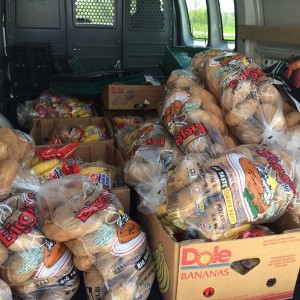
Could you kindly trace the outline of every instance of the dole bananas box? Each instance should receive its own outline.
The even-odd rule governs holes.
[[[125,163],[123,156],[119,150],[114,145],[110,144],[100,144],[82,143],[77,146],[75,152],[74,157],[78,157],[84,162],[90,163],[91,162],[98,162],[100,161],[112,166],[116,167],[120,167],[122,173],[121,175],[122,177],[118,179],[118,184],[111,189],[115,194],[122,204],[126,213],[130,216],[130,189],[124,182],[124,176],[123,171]],[[96,172],[92,172],[90,176],[97,176]]]
[[[96,117],[78,118],[72,117],[74,118],[63,118],[41,119],[34,120],[32,128],[30,134],[33,138],[36,146],[45,145],[50,142],[57,138],[61,139],[62,144],[66,144],[73,141],[80,139],[80,143],[91,143],[98,142],[107,144],[113,144],[114,140],[113,138],[114,134],[110,120],[106,117]]]
[[[279,234],[252,238],[218,242],[203,242],[196,240],[177,242],[168,227],[163,227],[155,216],[151,214],[139,218],[142,223],[147,234],[155,262],[157,280],[163,299],[168,300],[199,299],[226,300],[269,300],[292,299],[300,264],[300,227],[288,213],[273,224],[271,229]],[[242,264],[247,266],[248,272],[243,271]]]

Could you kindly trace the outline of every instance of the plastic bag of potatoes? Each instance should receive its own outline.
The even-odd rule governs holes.
[[[256,145],[248,145],[229,150],[217,158],[208,159],[201,155],[191,154],[176,160],[170,169],[165,188],[163,193],[166,207],[160,211],[167,215],[176,228],[190,228],[197,231],[200,238],[216,241],[221,239],[225,236],[231,236],[230,231],[235,230],[245,224],[258,224],[273,221],[283,215],[287,210],[291,209],[299,197],[297,190],[299,186],[299,178],[295,171],[300,168],[299,161],[289,152],[275,148],[266,148]]]
[[[178,70],[174,70],[170,76],[166,84],[166,93],[158,108],[160,118],[168,130],[174,137],[175,144],[185,153],[205,153],[213,157],[220,153],[226,149],[236,146],[235,140],[228,131],[225,124],[221,108],[218,106],[216,98],[212,93],[205,89],[203,84],[199,81],[197,77],[188,71]]]
[[[34,154],[34,142],[32,138],[28,135],[18,130],[13,130],[15,129],[1,127],[0,130],[0,201],[8,197],[12,190],[12,186],[15,178],[19,171],[27,165],[30,161]]]
[[[87,298],[90,299],[116,300],[139,299],[147,299],[151,289],[155,273],[154,265],[149,260],[141,273],[136,279],[136,275],[130,275],[127,277],[122,278],[112,285],[111,290],[106,285],[104,279],[102,275],[96,267],[93,267],[84,272],[83,271],[84,282],[86,289]]]
[[[87,271],[95,265],[103,277],[109,294],[114,293],[120,294],[118,299],[126,299],[121,292],[125,288],[134,295],[142,289],[139,279],[146,272],[153,269],[153,265],[145,234],[137,223],[132,220],[125,214],[122,206],[114,194],[106,187],[96,182],[89,181],[85,176],[71,175],[54,181],[49,181],[38,189],[36,193],[40,224],[46,237],[57,241],[64,242],[74,255],[75,266],[82,271]],[[154,279],[154,271],[148,277],[148,286],[151,286]],[[151,291],[147,290],[142,292],[145,299]]]
[[[124,171],[125,182],[129,185],[136,186],[141,183],[147,182],[151,182],[154,178],[158,178],[163,173],[167,171],[168,167],[176,155],[174,142],[172,137],[164,127],[162,124],[152,123],[145,123],[138,128],[134,132],[130,134],[135,136],[132,139],[131,145],[127,149],[125,158],[126,160]]]
[[[282,140],[281,138],[285,131],[287,126],[283,113],[283,105],[282,98],[279,92],[272,83],[273,82],[251,58],[239,53],[234,53],[226,51],[210,50],[198,54],[194,57],[191,65],[191,69],[199,78],[203,79],[209,90],[216,98],[222,107],[225,121],[236,137],[243,144],[249,144],[253,143],[258,144],[263,142],[272,145],[280,144]]]
[[[0,280],[0,299],[6,300],[10,300],[14,299],[12,297],[12,293],[10,288],[6,282],[1,279]]]
[[[50,299],[49,296],[57,295],[55,299],[71,299],[78,289],[79,283],[79,277],[78,272],[74,266],[72,254],[63,243],[61,243],[46,239],[37,221],[36,212],[36,205],[33,194],[18,194],[0,203],[1,217],[0,239],[1,243],[0,254],[1,263],[0,270],[0,276],[11,288],[13,295],[16,299]]]

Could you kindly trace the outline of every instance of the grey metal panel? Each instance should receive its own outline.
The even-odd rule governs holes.
[[[274,0],[270,1],[262,0],[263,13],[264,19],[264,25],[271,26],[280,26],[299,27],[300,25],[299,10],[300,12],[299,5],[299,0],[290,0],[286,1],[278,0]]]
[[[6,42],[8,46],[17,43],[49,43],[52,47],[53,53],[57,55],[66,55],[67,51],[66,38],[65,15],[65,4],[64,0],[6,0],[5,15],[5,24]]]
[[[103,6],[101,8],[97,6],[97,1],[87,1],[81,0],[81,3],[85,1],[88,6],[96,6],[92,9],[91,7],[86,11],[94,11],[95,15],[92,16],[81,14],[76,9],[75,5],[78,5],[79,1],[72,0],[67,2],[67,33],[68,55],[77,57],[86,70],[89,71],[104,69],[111,69],[116,64],[117,60],[121,60],[122,48],[122,1],[117,0],[111,1],[101,1]],[[101,15],[101,10],[109,3],[114,3],[114,10],[102,14],[103,20],[97,16]],[[111,21],[108,20],[107,13],[112,15]],[[77,21],[76,16],[81,20],[83,21]]]
[[[59,8],[59,4],[58,0],[54,1],[38,1],[18,0],[16,7],[16,27],[27,28],[49,28],[56,29],[61,27],[60,19]]]
[[[124,10],[124,41],[123,64],[124,68],[129,68],[142,67],[145,71],[154,74],[160,73],[159,63],[162,59],[166,45],[172,44],[173,38],[173,0],[126,0]]]

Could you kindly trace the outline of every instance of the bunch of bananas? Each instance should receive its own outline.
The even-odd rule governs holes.
[[[49,178],[59,178],[65,175],[63,173],[62,170],[62,163],[57,159],[53,159],[44,161],[40,161],[35,156],[31,162],[31,169],[35,174],[39,176],[43,176]]]
[[[103,125],[103,127],[99,127],[94,125],[90,126],[86,126],[88,127],[84,128],[84,134],[81,140],[83,142],[93,142],[101,140],[99,139],[103,139],[107,138],[106,129]]]
[[[158,283],[161,293],[165,294],[168,292],[170,284],[170,275],[168,266],[163,252],[164,250],[162,244],[160,243],[158,248],[153,252],[153,257],[155,265],[155,270]]]

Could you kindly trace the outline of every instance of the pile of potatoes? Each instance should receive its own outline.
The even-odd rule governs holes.
[[[250,58],[242,54],[216,50],[209,50],[200,53],[193,58],[191,69],[192,72],[205,83],[211,93],[215,96],[222,108],[225,121],[236,137],[242,144],[261,143],[261,142],[276,143],[280,142],[280,137],[287,127],[287,121],[284,116],[283,111],[283,104],[281,95],[272,82],[255,62]]]
[[[15,178],[20,168],[27,164],[31,159],[34,153],[34,142],[30,136],[20,131],[9,128],[1,127],[0,130],[0,200],[6,199],[12,191],[12,185]]]
[[[118,295],[118,299],[128,299],[125,294],[131,291],[131,296],[139,293],[146,299],[150,292],[142,286],[152,285],[155,274],[152,261],[145,234],[139,225],[128,217],[116,196],[107,188],[95,182],[91,182],[87,178],[77,175],[70,175],[58,180],[52,180],[41,186],[36,193],[36,197],[41,227],[46,237],[52,240],[65,243],[74,256],[74,264],[82,272],[92,272],[94,266],[100,272],[108,289],[104,299],[113,299],[112,294]],[[153,270],[149,276],[145,274]],[[95,283],[91,283],[92,291]],[[142,281],[144,277],[148,279]]]
[[[1,215],[0,273],[0,277],[8,284],[14,296],[20,299],[71,299],[76,292],[79,286],[79,274],[74,268],[74,264],[72,254],[63,243],[59,243],[45,239],[45,237],[38,223],[36,213],[36,205],[31,194],[24,194],[16,194],[0,203]],[[68,276],[70,280],[65,280]],[[55,296],[57,298],[50,298]]]
[[[260,224],[266,222],[272,222],[281,216],[293,206],[299,183],[296,172],[299,167],[299,161],[288,152],[281,149],[271,148],[255,145],[243,145],[232,150],[228,150],[218,157],[208,159],[202,155],[196,154],[190,154],[175,161],[170,170],[166,185],[164,189],[165,201],[164,214],[168,215],[175,211],[177,212],[177,218],[173,220],[173,225],[180,229],[184,227],[193,229],[197,232],[198,237],[215,241],[219,240],[240,226],[248,224]]]
[[[221,109],[218,105],[215,95],[208,91],[195,75],[188,71],[182,70],[174,70],[170,76],[166,84],[166,92],[164,97],[159,105],[158,110],[160,118],[168,130],[174,137],[175,144],[185,153],[206,153],[213,157],[225,150],[236,146],[236,142],[226,127]]]
[[[134,187],[141,183],[149,182],[155,178],[159,178],[161,174],[167,170],[169,165],[172,161],[176,154],[173,138],[164,127],[163,125],[152,122],[144,122],[139,127],[125,135],[124,141],[127,146],[125,154],[126,161],[124,169],[124,179],[127,184]]]

